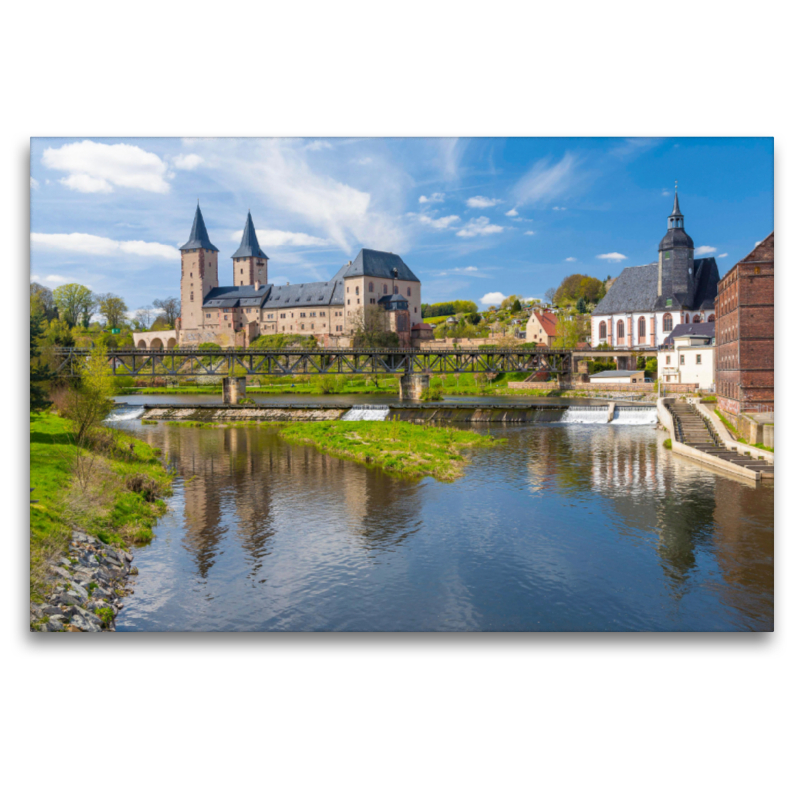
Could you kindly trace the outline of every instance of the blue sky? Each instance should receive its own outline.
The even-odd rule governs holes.
[[[269,256],[270,282],[326,280],[364,246],[399,253],[423,283],[423,303],[469,298],[484,306],[512,293],[538,298],[573,271],[605,278],[628,266],[653,262],[671,210],[674,181],[678,180],[682,213],[699,254],[715,255],[722,275],[773,229],[773,142],[772,138],[248,139],[37,139],[31,139],[31,275],[49,287],[73,281],[123,296],[132,311],[179,290],[180,263],[178,247],[187,241],[198,197],[212,242],[220,249],[220,282],[231,283],[232,262],[248,209],[252,212],[262,247]]]

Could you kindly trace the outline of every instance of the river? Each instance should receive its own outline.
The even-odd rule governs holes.
[[[135,552],[139,574],[116,622],[119,631],[375,631],[772,630],[773,620],[773,486],[752,486],[706,470],[663,449],[663,435],[649,425],[566,424],[495,427],[491,432],[508,438],[508,444],[475,452],[462,478],[448,485],[429,478],[416,483],[322,454],[312,448],[286,445],[271,428],[183,428],[130,421],[118,423],[162,450],[177,474],[168,514],[156,525],[154,542]]]

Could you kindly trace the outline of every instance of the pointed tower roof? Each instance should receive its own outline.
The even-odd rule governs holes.
[[[676,187],[674,200],[674,204],[672,212],[670,216],[683,216],[680,210],[678,196],[677,187]]]
[[[193,224],[189,239],[180,249],[182,251],[186,250],[203,249],[219,252],[218,250],[210,241],[198,202]]]
[[[248,211],[247,217],[240,246],[237,251],[233,254],[232,258],[249,257],[257,257],[267,259],[269,258],[260,248],[257,238],[256,233],[250,212]]]

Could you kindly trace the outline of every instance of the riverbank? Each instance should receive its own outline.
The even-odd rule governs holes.
[[[453,481],[462,474],[467,458],[465,451],[473,447],[493,447],[507,440],[448,427],[422,426],[410,422],[390,421],[385,423],[328,421],[324,422],[302,422],[288,424],[279,431],[281,438],[292,444],[311,445],[323,453],[377,467],[404,478],[415,479],[432,476],[441,482]]]
[[[50,413],[30,416],[30,580],[31,624],[42,627],[57,607],[66,621],[86,611],[103,622],[95,610],[109,607],[104,627],[111,628],[117,608],[113,601],[120,596],[120,576],[115,572],[130,563],[130,546],[152,540],[152,526],[167,509],[162,498],[171,493],[171,477],[159,460],[160,452],[134,437],[105,427],[95,437],[91,450],[75,446],[69,421]],[[91,625],[71,625],[78,630],[93,630],[98,620],[90,619]]]

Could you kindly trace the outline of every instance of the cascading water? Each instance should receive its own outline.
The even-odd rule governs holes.
[[[608,406],[570,406],[564,412],[559,422],[563,424],[606,424],[608,420]]]
[[[644,406],[622,407],[616,406],[611,425],[648,425],[655,426],[657,422],[657,408]]]
[[[385,421],[389,413],[389,406],[385,405],[355,405],[342,416],[342,421]]]
[[[140,418],[144,412],[144,408],[141,406],[125,406],[113,409],[105,420],[108,422],[118,422],[132,420]]]

